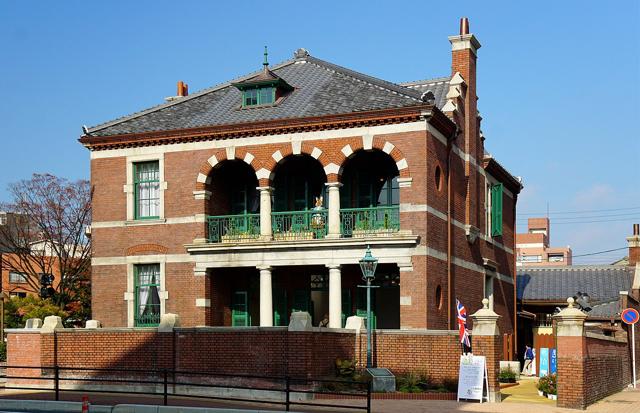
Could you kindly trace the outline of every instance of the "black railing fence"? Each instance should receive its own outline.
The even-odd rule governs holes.
[[[60,400],[61,393],[68,392],[141,395],[162,397],[164,406],[168,405],[170,398],[186,398],[220,400],[249,403],[260,403],[283,406],[286,411],[290,411],[291,406],[311,406],[321,408],[330,408],[371,411],[371,384],[367,381],[316,379],[284,376],[280,377],[252,375],[240,375],[165,369],[148,370],[136,369],[24,366],[6,365],[5,374],[0,374],[0,378],[6,379],[5,390],[35,390],[53,392],[56,401]],[[356,405],[332,403],[336,400],[359,400],[363,403]]]

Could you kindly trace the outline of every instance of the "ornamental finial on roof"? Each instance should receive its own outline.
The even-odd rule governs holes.
[[[267,46],[264,46],[264,60],[263,65],[265,69],[268,69],[268,55]]]

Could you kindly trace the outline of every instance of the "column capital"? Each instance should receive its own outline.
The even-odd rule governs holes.
[[[343,184],[339,182],[328,182],[324,184],[330,189],[333,188],[339,188],[343,186]]]
[[[326,264],[325,266],[329,269],[341,269],[342,264]]]
[[[261,271],[270,271],[274,268],[272,266],[268,265],[260,265],[255,267]]]

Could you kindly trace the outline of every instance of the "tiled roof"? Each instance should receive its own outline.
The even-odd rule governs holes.
[[[618,318],[621,311],[621,302],[619,298],[591,305],[591,310],[587,313],[589,317],[596,318],[604,318],[611,319]]]
[[[444,106],[448,78],[443,78],[400,85],[356,72],[310,56],[306,52],[296,53],[297,57],[272,67],[271,71],[296,89],[277,105],[241,109],[241,92],[231,85],[260,75],[263,71],[257,71],[248,75],[167,103],[90,128],[88,132],[93,136],[104,136],[190,128],[291,118],[299,118],[420,105],[423,92],[431,89],[436,98],[436,106]]]
[[[565,266],[563,267],[541,267],[521,269],[517,271],[517,296],[519,301],[538,300],[556,302],[563,301],[579,292],[588,294],[592,303],[617,300],[620,291],[628,291],[632,284],[634,272],[630,267],[616,266]]]

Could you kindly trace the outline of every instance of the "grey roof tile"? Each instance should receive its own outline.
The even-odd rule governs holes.
[[[517,298],[524,301],[533,300],[563,301],[579,292],[588,293],[592,302],[598,302],[614,300],[619,296],[619,292],[629,290],[633,280],[633,272],[629,267],[617,266],[567,266],[563,267],[542,267],[519,269],[517,273]]]
[[[301,118],[416,105],[421,103],[421,95],[430,88],[436,96],[436,104],[440,107],[444,106],[448,79],[444,78],[422,83],[405,86],[389,82],[356,72],[310,56],[288,60],[271,68],[272,72],[296,89],[277,105],[273,106],[245,109],[241,109],[241,92],[228,82],[164,104],[90,128],[89,133],[93,136],[103,136],[190,128],[291,118]],[[261,72],[258,71],[234,80],[236,82],[252,78]]]

